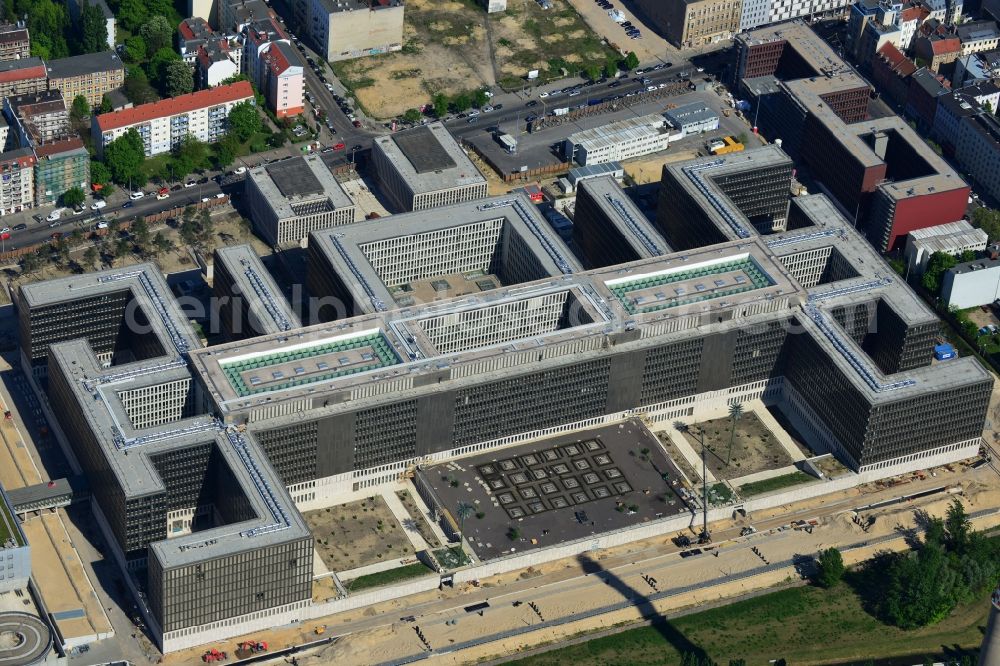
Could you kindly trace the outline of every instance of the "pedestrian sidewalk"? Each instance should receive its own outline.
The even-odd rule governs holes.
[[[397,520],[401,525],[415,552],[426,550],[430,550],[430,547],[416,528],[411,517],[399,498],[396,493],[390,490],[381,494],[386,504]]]

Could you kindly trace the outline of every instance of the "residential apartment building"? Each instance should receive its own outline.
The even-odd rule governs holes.
[[[671,130],[662,114],[651,114],[645,116],[627,119],[572,134],[563,143],[563,155],[566,161],[574,161],[580,165],[584,166],[624,160],[668,149],[671,138]],[[684,134],[681,130],[673,132],[675,137],[682,138]]]
[[[913,40],[913,56],[923,61],[930,70],[936,73],[942,65],[950,64],[959,58],[962,54],[962,43],[958,36],[946,30],[944,26],[939,24],[935,27],[927,28],[933,21],[928,21]]]
[[[109,50],[114,51],[116,47],[116,20],[114,15],[108,6],[105,0],[70,0],[69,5],[71,16],[78,30],[80,27],[80,19],[81,7],[86,6],[92,6],[96,7],[104,19],[106,35],[106,43]]]
[[[976,105],[974,113],[963,116],[960,120],[954,151],[954,157],[977,186],[988,193],[992,198],[1000,197],[1000,123],[993,114]]]
[[[952,80],[953,86],[957,88],[973,83],[991,80],[1000,77],[1000,50],[993,50],[973,54],[956,60]]]
[[[4,113],[13,127],[20,146],[34,147],[70,136],[69,114],[62,94],[56,89],[35,94],[8,97],[3,100]]]
[[[29,57],[6,61],[0,61],[0,97],[34,93],[46,90],[48,86],[48,73],[44,62],[39,57]]]
[[[487,182],[442,123],[436,122],[421,127],[376,138],[373,143],[372,156],[376,174],[385,192],[399,211],[414,211],[484,198],[487,194]]]
[[[719,42],[730,38],[739,31],[742,15],[742,0],[636,0],[635,5],[637,12],[645,16],[653,27],[669,41],[679,47],[697,46]]]
[[[910,78],[917,70],[915,64],[907,58],[892,44],[886,44],[876,55],[870,63],[873,82],[878,90],[882,91],[893,103],[900,106],[906,104],[910,85]]]
[[[36,146],[34,152],[37,160],[34,174],[35,200],[37,206],[53,204],[68,190],[77,187],[86,192],[90,184],[89,168],[90,164],[90,154],[80,139],[71,137]]]
[[[36,158],[31,148],[21,148],[0,154],[0,215],[19,212],[33,207],[35,198],[34,183],[34,172],[36,164]]]
[[[218,21],[213,27],[221,32],[239,34],[243,32],[246,27],[256,22],[274,18],[275,14],[263,0],[219,0],[218,11]]]
[[[287,35],[273,17],[267,17],[249,24],[243,30],[244,51],[243,56],[243,70],[257,85],[260,90],[262,87],[260,82],[264,80],[265,74],[264,55],[272,44],[279,42],[290,43]]]
[[[123,86],[125,78],[125,66],[114,50],[105,52],[93,53],[48,61],[48,86],[50,90],[59,90],[68,109],[74,100],[79,95],[84,96],[92,108],[100,105],[104,95]]]
[[[215,143],[228,132],[227,116],[235,105],[244,102],[254,103],[254,96],[251,84],[247,80],[233,83],[115,112],[97,115],[92,118],[92,133],[97,154],[101,156],[106,145],[131,129],[136,129],[143,140],[147,156],[165,153],[177,146],[188,135],[207,143]]]
[[[25,59],[30,57],[30,38],[28,29],[24,24],[19,22],[18,24],[0,24],[0,60],[4,61],[9,60]]]
[[[263,58],[263,76],[258,87],[264,92],[267,105],[278,117],[295,116],[304,112],[304,66],[298,51],[285,41],[271,43]]]
[[[195,60],[195,73],[199,89],[212,88],[240,73],[239,56],[241,52],[239,45],[232,45],[225,37],[218,37],[207,40],[205,44],[198,47]]]
[[[344,60],[400,50],[403,44],[404,0],[293,0],[292,8],[297,20],[304,26],[323,57],[330,61]]]
[[[199,47],[207,43],[209,39],[215,38],[216,34],[204,18],[194,16],[183,20],[178,26],[177,49],[183,60],[194,66],[196,60]]]
[[[981,52],[995,50],[1000,46],[1000,29],[993,20],[967,22],[957,26],[956,33],[960,40],[962,57]]]

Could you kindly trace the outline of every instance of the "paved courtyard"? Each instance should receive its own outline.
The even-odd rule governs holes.
[[[627,422],[571,433],[422,469],[418,482],[431,487],[441,509],[446,510],[459,522],[459,504],[468,504],[472,508],[464,521],[464,534],[479,559],[489,559],[532,548],[541,548],[688,511],[679,471],[641,421],[633,419]]]

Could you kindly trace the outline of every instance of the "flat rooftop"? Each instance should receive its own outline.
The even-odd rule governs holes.
[[[376,138],[375,143],[396,169],[415,194],[438,191],[486,181],[442,123],[434,122],[424,126]]]
[[[351,292],[354,302],[370,312],[383,310],[396,301],[395,285],[385,281],[372,258],[372,252],[384,252],[386,241],[397,241],[399,254],[411,254],[428,243],[443,243],[446,235],[456,238],[494,233],[498,244],[503,233],[513,231],[528,249],[542,272],[552,276],[580,271],[582,267],[523,191],[508,195],[419,211],[394,215],[387,219],[372,220],[310,233],[309,244],[321,251]],[[442,270],[441,275],[455,272],[450,270]],[[474,230],[488,225],[490,230]],[[422,277],[438,277],[437,273]],[[483,259],[489,265],[490,257]],[[394,268],[390,262],[386,269]]]
[[[431,488],[439,510],[446,512],[458,523],[454,508],[460,502],[470,502],[484,517],[465,521],[464,535],[478,558],[486,560],[529,550],[544,548],[665,517],[689,513],[693,506],[682,487],[683,474],[664,453],[656,438],[638,418],[623,423],[579,431],[418,469],[421,483]],[[521,535],[514,541],[507,534],[515,526]],[[650,450],[646,459],[635,454],[642,449]],[[457,487],[451,486],[450,479],[458,479]]]
[[[698,123],[718,119],[718,114],[703,102],[696,102],[687,104],[665,111],[664,115],[668,121],[679,127],[691,123]]]
[[[250,245],[239,245],[219,248],[215,251],[215,259],[224,265],[227,271],[242,292],[247,295],[250,308],[266,332],[278,332],[300,327],[301,323],[297,315],[292,310],[279,287]]]
[[[281,220],[322,211],[353,207],[354,203],[343,190],[321,158],[316,154],[303,157],[293,157],[251,169],[247,174],[273,209],[277,218]]]
[[[674,251],[618,184],[612,176],[591,177],[581,182],[579,186],[581,190],[586,190],[597,204],[606,218],[618,229],[621,235],[633,248],[638,256],[647,257],[669,254]]]
[[[659,136],[669,132],[665,118],[660,114],[649,114],[644,116],[618,121],[594,128],[580,131],[569,136],[567,141],[575,145],[582,145],[589,151],[594,151],[628,141],[639,141],[651,136]]]
[[[792,159],[774,143],[760,148],[715,156],[707,156],[665,165],[664,171],[669,172],[715,224],[718,230],[728,239],[748,238],[755,234],[753,225],[713,180],[719,177],[779,165],[792,165]]]
[[[767,26],[738,34],[735,39],[739,42],[752,46],[780,41],[787,41],[786,48],[792,47],[807,65],[813,69],[815,75],[832,75],[854,70],[835,53],[831,47],[802,20],[796,20],[790,22]]]

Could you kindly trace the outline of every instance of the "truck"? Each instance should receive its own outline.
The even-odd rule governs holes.
[[[495,135],[497,141],[505,150],[508,154],[514,154],[517,149],[517,142],[515,138],[509,134],[498,134]]]
[[[743,151],[745,146],[730,135],[721,139],[716,139],[708,142],[707,148],[712,155],[720,155]]]
[[[566,114],[570,111],[568,107],[563,107],[561,108],[557,108],[552,111],[552,115],[557,116],[561,116]]]

